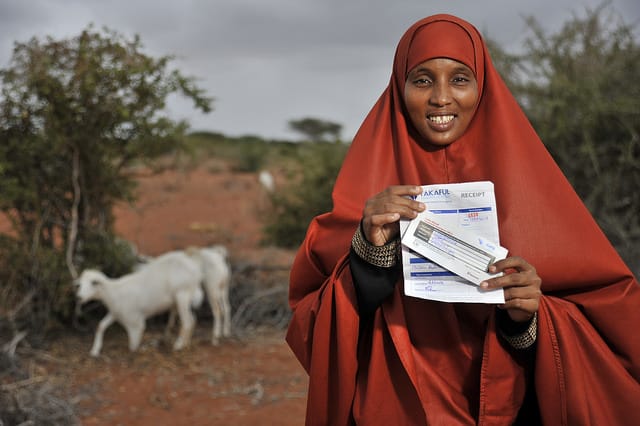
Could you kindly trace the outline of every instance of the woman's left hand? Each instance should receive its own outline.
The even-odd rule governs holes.
[[[505,304],[498,307],[506,310],[513,321],[518,322],[522,322],[530,320],[537,311],[539,307],[539,303],[541,295],[541,280],[534,267],[521,257],[510,257],[496,262],[489,267],[489,272],[493,274],[503,272],[502,276],[489,279],[482,283],[480,287],[487,290],[500,288],[504,289]]]

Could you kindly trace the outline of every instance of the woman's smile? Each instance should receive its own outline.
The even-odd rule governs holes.
[[[436,131],[446,131],[450,129],[454,124],[453,120],[455,119],[455,114],[447,114],[445,115],[428,115],[427,119],[431,127]]]

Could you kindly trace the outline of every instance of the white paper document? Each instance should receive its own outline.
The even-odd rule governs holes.
[[[487,181],[454,184],[432,185],[423,185],[423,193],[415,199],[426,204],[427,210],[411,221],[401,220],[403,270],[405,285],[405,294],[410,296],[446,302],[489,303],[504,303],[504,294],[502,289],[488,291],[480,289],[478,285],[484,280],[496,276],[488,273],[488,266],[498,260],[506,258],[508,251],[499,245],[499,237],[495,197],[492,183]]]

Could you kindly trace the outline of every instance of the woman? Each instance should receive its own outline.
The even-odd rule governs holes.
[[[424,424],[640,424],[635,406],[640,400],[640,335],[631,331],[640,326],[640,287],[557,167],[491,63],[485,43],[473,25],[450,15],[436,15],[417,22],[402,37],[396,51],[390,83],[360,128],[341,169],[333,192],[334,210],[313,220],[291,270],[290,299],[293,315],[286,340],[310,376],[306,423],[314,425],[375,424],[419,425]],[[418,185],[481,181],[494,182],[501,242],[514,255],[494,264],[491,272],[506,272],[503,276],[486,281],[489,288],[504,288],[505,305],[442,303],[404,296],[401,266],[394,257],[399,243],[399,219],[411,219],[426,207],[407,196],[418,194]]]

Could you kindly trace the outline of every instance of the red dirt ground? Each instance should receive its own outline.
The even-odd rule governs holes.
[[[66,337],[53,344],[40,368],[49,375],[55,371],[65,379],[74,397],[82,425],[229,425],[242,424],[290,426],[304,424],[307,382],[307,376],[284,341],[284,331],[267,330],[247,338],[233,337],[216,346],[210,345],[211,321],[199,320],[191,347],[175,354],[170,350],[172,342],[163,339],[161,327],[152,327],[145,332],[141,349],[136,353],[129,353],[123,328],[115,324],[107,331],[102,355],[95,360],[89,356],[93,333]],[[230,174],[214,164],[183,172],[167,171],[158,176],[140,178],[140,197],[134,206],[119,206],[116,212],[118,234],[135,243],[140,253],[152,255],[193,245],[226,244],[233,261],[249,260],[257,264],[290,266],[294,253],[290,251],[260,247],[260,211],[267,201],[255,174]]]

